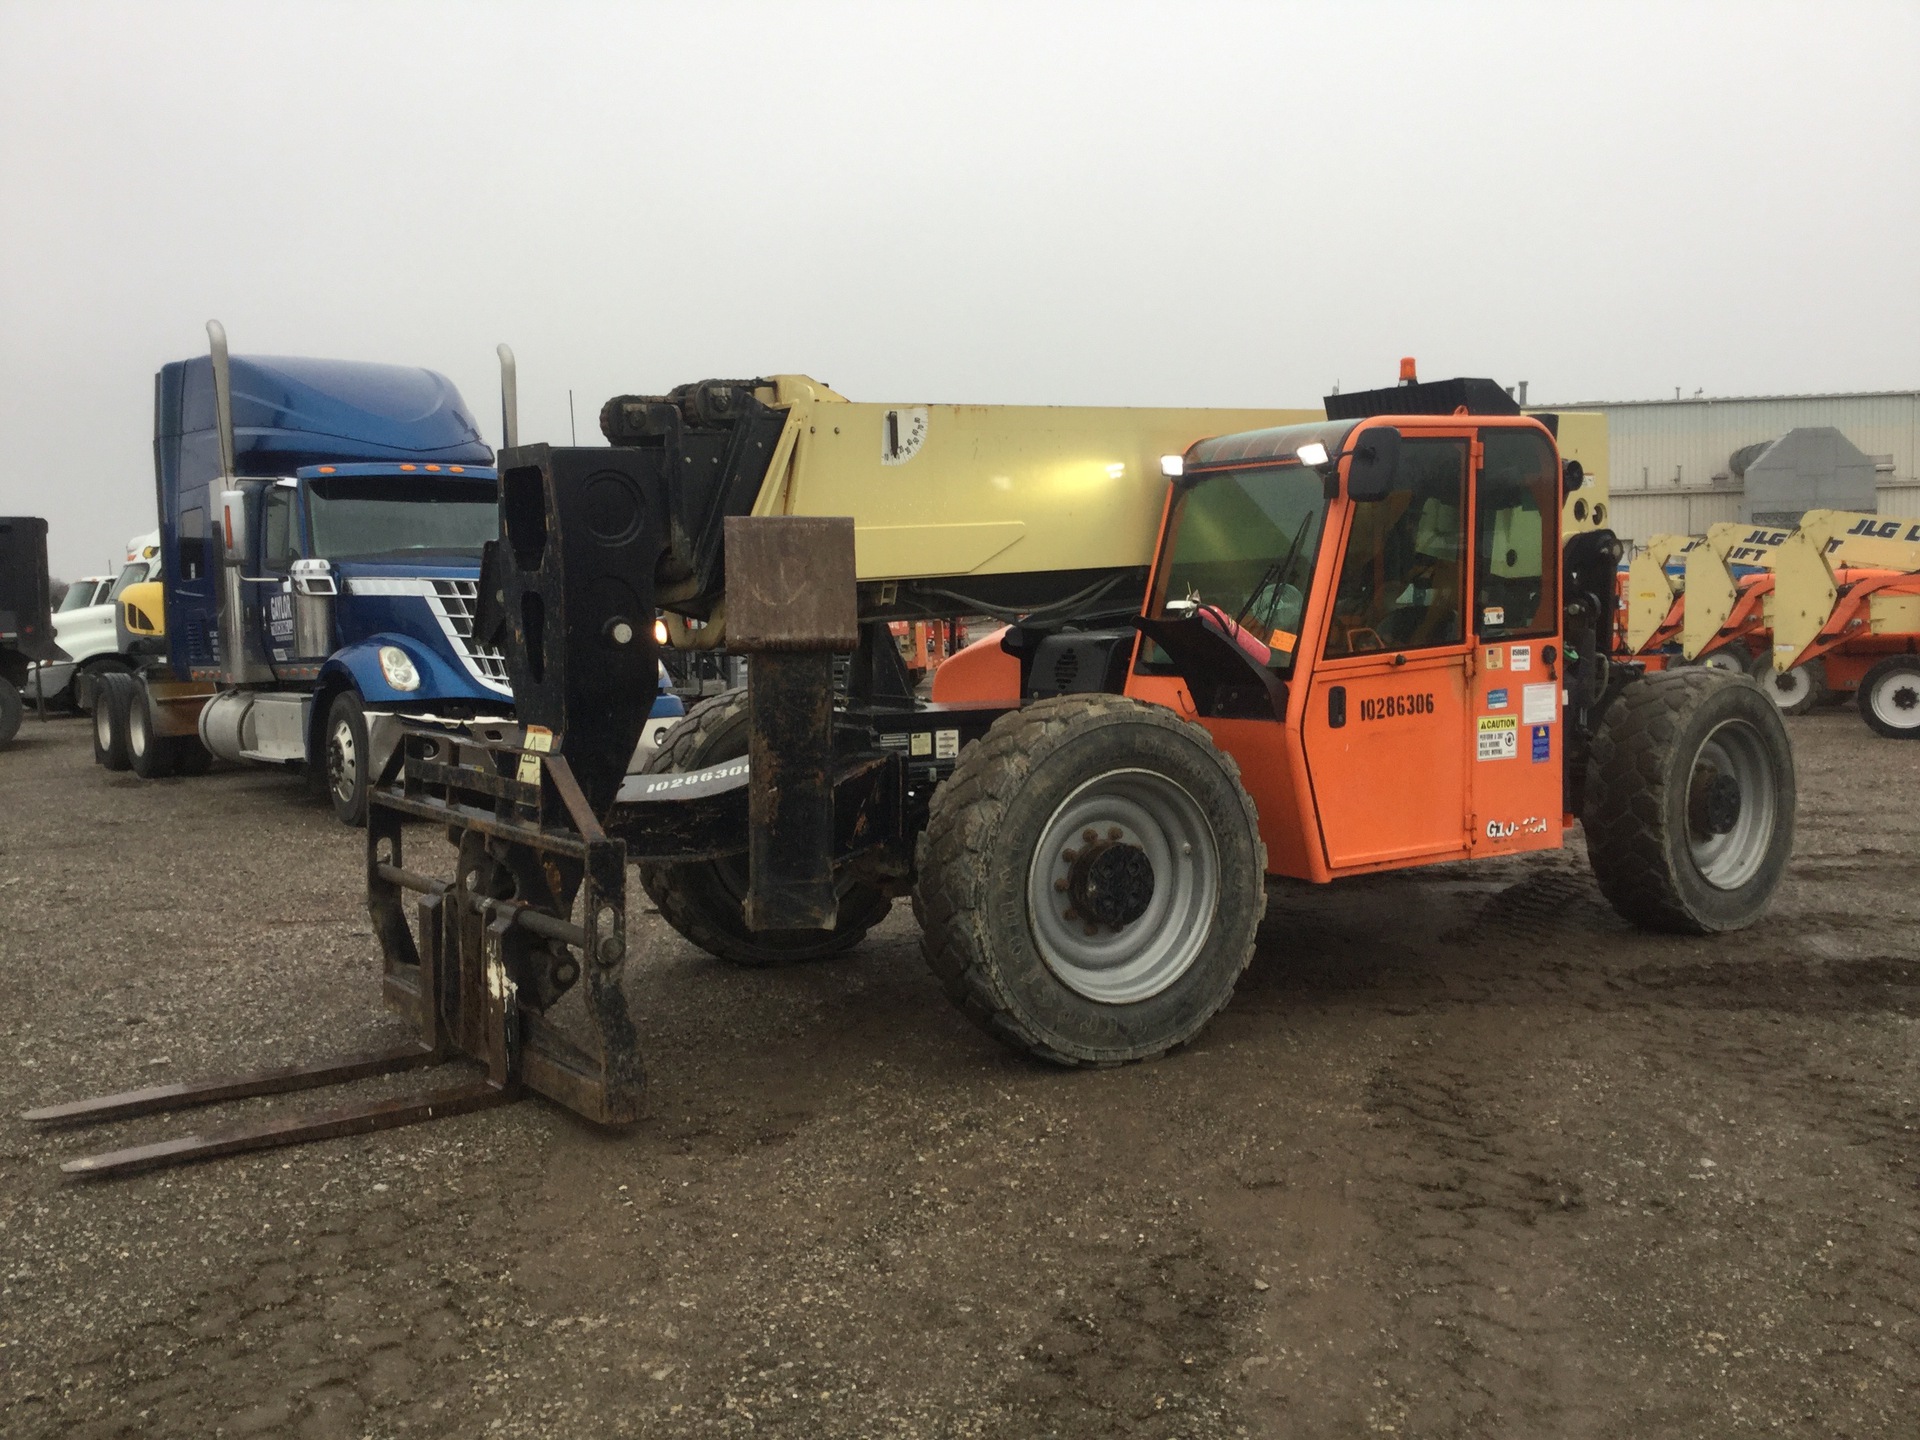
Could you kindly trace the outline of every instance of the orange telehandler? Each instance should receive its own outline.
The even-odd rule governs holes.
[[[1329,397],[1324,419],[1221,426],[1204,414],[858,406],[793,376],[614,399],[601,416],[612,449],[511,448],[500,455],[502,535],[485,562],[477,632],[504,646],[524,735],[510,742],[428,724],[409,729],[372,795],[366,874],[389,1000],[418,1025],[418,1045],[338,1066],[53,1108],[40,1119],[100,1118],[470,1056],[485,1074],[438,1095],[77,1160],[68,1169],[91,1176],[409,1121],[536,1092],[604,1124],[637,1117],[644,1077],[620,972],[628,951],[624,874],[632,861],[666,921],[719,958],[748,966],[819,957],[856,944],[900,896],[911,896],[928,964],[961,1010],[1001,1043],[1061,1065],[1106,1065],[1157,1056],[1192,1039],[1228,1001],[1252,955],[1270,876],[1316,881],[1555,848],[1578,823],[1600,888],[1621,914],[1652,929],[1703,935],[1750,925],[1765,911],[1792,851],[1796,777],[1780,715],[1751,679],[1701,667],[1652,673],[1611,656],[1619,543],[1604,527],[1604,492],[1492,381],[1454,380]],[[724,628],[727,650],[748,656],[748,689],[697,705],[640,776],[623,776],[656,674],[649,618],[657,604]],[[1007,615],[990,696],[952,704],[916,699],[889,625],[961,613]],[[405,846],[444,832],[450,866],[417,865]]]

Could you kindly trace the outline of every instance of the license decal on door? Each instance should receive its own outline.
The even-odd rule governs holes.
[[[1479,716],[1477,723],[1477,761],[1517,759],[1519,722],[1517,716]]]

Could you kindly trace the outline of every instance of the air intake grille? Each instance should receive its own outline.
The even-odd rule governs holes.
[[[473,640],[474,615],[477,604],[478,581],[458,579],[434,579],[432,583],[436,600],[448,628],[463,658],[482,681],[500,688],[509,686],[506,663],[500,651],[475,644]]]

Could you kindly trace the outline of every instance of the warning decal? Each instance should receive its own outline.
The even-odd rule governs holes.
[[[1485,761],[1517,758],[1519,722],[1518,716],[1481,716],[1477,722],[1477,760]]]

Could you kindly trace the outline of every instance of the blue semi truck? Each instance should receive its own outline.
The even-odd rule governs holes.
[[[95,759],[146,777],[202,771],[213,758],[301,767],[344,822],[362,823],[368,786],[391,751],[398,717],[510,726],[513,701],[502,656],[473,639],[482,546],[500,533],[492,452],[452,382],[425,369],[332,360],[230,356],[218,322],[209,323],[210,355],[166,364],[157,375],[154,447],[164,584],[122,593],[120,622],[142,665],[133,675],[114,676],[95,712]],[[680,701],[662,693],[653,707],[657,721],[680,714]]]

